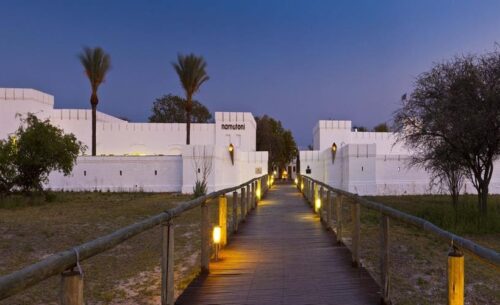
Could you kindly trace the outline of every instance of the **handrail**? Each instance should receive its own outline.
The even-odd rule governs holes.
[[[162,223],[167,222],[185,212],[201,205],[208,200],[213,199],[230,192],[236,191],[253,183],[260,179],[264,179],[268,175],[262,175],[239,185],[213,192],[189,201],[183,203],[171,209],[165,211],[159,214],[120,229],[114,232],[77,246],[67,250],[56,253],[47,258],[9,274],[0,277],[0,301],[38,283],[50,277],[61,273],[73,267],[77,264],[77,253],[80,262],[108,250],[113,248],[123,242]]]
[[[403,212],[374,201],[361,197],[356,194],[332,187],[327,184],[304,175],[300,176],[308,179],[317,184],[331,191],[353,199],[363,206],[369,209],[375,210],[385,215],[403,222],[417,227],[429,232],[433,233],[439,237],[450,242],[454,246],[466,251],[480,258],[496,267],[500,267],[500,254],[492,249],[487,248],[477,244],[472,241],[447,231],[426,220]]]

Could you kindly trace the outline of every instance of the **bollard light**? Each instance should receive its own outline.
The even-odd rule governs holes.
[[[260,201],[261,197],[261,191],[259,186],[256,191],[256,196],[258,201]]]
[[[303,192],[304,188],[304,184],[302,181],[301,185],[301,189]]]
[[[294,180],[295,185],[298,185],[298,180],[296,177]]]
[[[220,244],[221,238],[221,227],[219,226],[214,226],[213,231],[213,240],[214,244]]]
[[[213,241],[215,248],[215,260],[218,261],[219,257],[219,251],[221,239],[221,227],[219,226],[214,226],[213,231]]]
[[[315,212],[318,212],[321,207],[321,200],[320,198],[316,198],[315,203]]]

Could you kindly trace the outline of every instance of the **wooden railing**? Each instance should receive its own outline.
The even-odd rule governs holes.
[[[83,305],[83,275],[80,266],[81,262],[106,251],[141,233],[161,225],[162,250],[161,257],[161,305],[174,304],[174,231],[173,220],[188,210],[201,206],[201,270],[203,274],[209,272],[209,264],[212,253],[211,248],[211,226],[209,206],[209,200],[218,198],[219,205],[224,207],[219,209],[219,224],[221,228],[221,245],[227,244],[227,201],[226,194],[232,192],[232,231],[237,232],[239,222],[244,221],[248,213],[256,206],[258,202],[272,184],[273,180],[266,174],[237,186],[220,190],[198,198],[182,203],[175,207],[159,214],[118,230],[110,234],[55,254],[39,262],[7,275],[0,277],[0,300],[5,299],[26,289],[50,277],[60,274],[61,278],[60,305]]]
[[[389,219],[394,219],[427,231],[449,243],[453,249],[448,255],[448,294],[449,304],[463,304],[464,298],[464,277],[463,250],[490,264],[496,268],[500,268],[500,253],[479,245],[469,240],[442,229],[430,222],[379,203],[346,191],[332,187],[322,182],[303,175],[298,177],[297,188],[303,193],[304,197],[316,210],[327,227],[336,233],[337,242],[342,244],[343,232],[342,207],[344,198],[350,198],[350,204],[351,217],[353,222],[351,251],[352,255],[352,264],[355,268],[360,265],[360,206],[380,212],[380,265],[381,303],[390,304],[390,292],[391,288],[389,262],[390,258],[389,243]],[[316,205],[322,207],[317,211]]]

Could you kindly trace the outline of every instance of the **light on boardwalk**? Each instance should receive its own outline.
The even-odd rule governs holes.
[[[215,226],[213,229],[213,240],[214,244],[220,244],[221,238],[221,227],[219,226]]]
[[[221,227],[219,226],[214,226],[213,231],[213,240],[215,251],[215,261],[218,261],[219,259],[219,254],[221,238]]]
[[[321,199],[319,198],[318,197],[315,201],[315,212],[318,212],[321,207]]]

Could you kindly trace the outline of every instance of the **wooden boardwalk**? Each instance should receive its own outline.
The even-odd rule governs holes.
[[[343,246],[337,246],[333,234],[324,230],[317,217],[311,210],[295,187],[291,185],[277,185],[270,190],[265,198],[240,227],[238,233],[232,237],[230,244],[221,252],[221,260],[210,264],[211,274],[197,278],[177,300],[176,304],[284,304],[288,305],[299,304],[332,304],[347,305],[380,304],[379,287],[365,269],[351,267],[351,255],[348,249]]]

